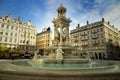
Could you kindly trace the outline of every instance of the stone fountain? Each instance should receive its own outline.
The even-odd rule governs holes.
[[[33,62],[42,63],[64,63],[62,64],[67,63],[82,63],[87,62],[87,63],[91,61],[90,59],[80,59],[79,56],[77,58],[73,58],[74,56],[77,57],[75,56],[76,52],[75,53],[76,49],[76,48],[70,45],[69,32],[69,27],[71,21],[73,21],[69,18],[66,18],[66,13],[67,9],[62,5],[57,9],[58,15],[58,16],[55,20],[55,17],[52,22],[53,22],[54,26],[54,36],[53,45],[49,47],[44,50],[44,55],[47,54],[46,58],[48,59],[34,59],[38,56],[36,56],[37,51],[36,50],[35,55],[33,59]]]
[[[61,47],[61,49],[62,49],[64,53],[64,57],[67,57],[74,56],[74,52],[76,49],[76,48],[71,46],[70,43],[69,32],[69,28],[70,22],[71,22],[73,21],[69,18],[66,18],[66,13],[67,9],[62,5],[57,9],[58,15],[58,17],[53,19],[52,21],[54,25],[54,39],[52,43],[53,45],[45,49],[44,54],[49,54],[47,55],[55,54],[56,56],[56,52],[55,51],[59,48],[57,47]]]

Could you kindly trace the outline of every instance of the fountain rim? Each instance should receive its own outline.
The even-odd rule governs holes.
[[[29,66],[25,66],[13,64],[11,63],[10,65],[12,66],[25,67],[33,68],[40,69],[53,70],[90,70],[99,69],[112,68],[117,66],[118,65],[113,65],[105,66],[97,67],[85,68],[50,68],[46,67],[42,68],[44,67],[38,68]]]
[[[99,75],[103,74],[104,76],[104,74],[108,75],[117,74],[115,75],[120,75],[120,71],[117,70],[113,71],[103,72],[99,72],[95,71],[97,72],[91,72],[93,71],[87,72],[88,71],[84,72],[80,71],[82,72],[80,72],[76,69],[73,73],[69,71],[67,72],[64,71],[63,73],[59,72],[60,71],[56,72],[49,72],[51,71],[46,72],[43,70],[44,71],[38,70],[40,71],[36,70],[39,72],[34,71],[30,71],[28,70],[32,68],[26,66],[28,68],[26,69],[27,71],[22,70],[20,71],[21,70],[17,70],[21,68],[20,67],[22,68],[23,67],[25,66],[22,66],[21,65],[18,69],[12,69],[14,68],[16,68],[19,66],[16,67],[16,65],[9,64],[9,68],[11,68],[11,67],[13,68],[10,70],[3,69],[5,70],[0,69],[0,73],[6,73],[4,74],[14,73],[17,75],[18,74],[22,74],[22,73],[30,75],[28,74],[32,75],[30,74],[37,75],[43,75],[47,74],[50,75],[48,74],[52,75],[56,75],[57,73],[58,76],[61,75],[59,76],[64,75],[69,75],[67,76],[71,75],[75,75],[73,76],[80,75],[78,76],[82,75],[86,76],[87,75],[91,76],[94,75],[99,74],[97,75],[101,74]],[[18,62],[19,60],[18,61],[9,61],[12,62]],[[117,65],[118,67],[119,69],[119,65],[116,64],[116,65],[112,65],[115,66]],[[31,61],[29,60],[25,60],[26,61]],[[25,61],[24,60],[20,60],[21,61]],[[11,66],[15,66],[13,67]],[[55,69],[54,71],[56,71]],[[59,68],[59,70],[60,70],[60,69]],[[10,74],[10,75],[11,75],[12,74]]]

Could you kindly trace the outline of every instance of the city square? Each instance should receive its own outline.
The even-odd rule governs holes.
[[[69,7],[66,8],[67,4],[63,0],[59,1],[51,0],[48,4],[55,2],[55,4],[58,4],[55,10],[53,11],[56,11],[55,15],[50,21],[51,26],[44,27],[44,28],[33,25],[31,20],[26,21],[28,22],[23,22],[22,17],[18,16],[20,17],[13,19],[14,14],[10,14],[7,16],[0,16],[0,60],[0,80],[62,80],[60,79],[67,80],[119,80],[120,70],[120,33],[119,29],[120,30],[119,26],[115,26],[105,19],[108,17],[103,18],[103,17],[99,15],[99,20],[95,21],[96,19],[93,18],[93,22],[86,20],[86,24],[82,25],[80,23],[75,24],[74,20],[75,19],[71,20],[73,19],[67,15],[67,10],[69,13]],[[91,4],[91,1],[96,3],[97,1],[96,2],[92,0],[90,1],[86,0],[86,1],[83,7],[88,8],[84,6],[88,4]],[[76,26],[71,28],[71,23],[73,27],[72,21],[73,22]],[[113,2],[119,5],[120,2],[116,0],[117,1]],[[40,32],[36,31],[40,28],[42,28]],[[36,15],[40,14],[39,11],[34,13],[38,14]],[[80,1],[82,6],[82,1],[78,0],[78,4]],[[102,2],[98,2],[100,5]],[[116,24],[114,25],[118,25],[120,24]],[[111,2],[113,5],[112,1]]]

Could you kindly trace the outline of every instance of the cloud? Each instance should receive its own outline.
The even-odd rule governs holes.
[[[75,28],[79,22],[81,26],[86,24],[86,21],[90,21],[90,23],[98,21],[103,17],[107,20],[109,21],[118,28],[120,29],[118,26],[120,25],[120,14],[119,16],[120,10],[120,4],[117,4],[116,6],[117,0],[113,1],[115,0],[105,1],[107,0],[95,0],[92,2],[86,0],[86,2],[85,2],[82,0],[76,0],[78,1],[70,0],[45,0],[45,5],[47,6],[45,12],[44,10],[44,14],[42,14],[42,21],[38,24],[40,25],[39,30],[45,27],[49,27],[49,25],[52,29],[52,31],[54,27],[53,26],[52,20],[57,17],[57,14],[56,9],[60,6],[61,2],[67,9],[66,18],[70,17],[72,21],[70,24],[70,30]],[[89,5],[84,5],[83,3],[87,4]],[[38,15],[36,14],[35,14],[33,15]]]
[[[75,4],[74,8],[71,8],[71,10],[74,9],[75,13],[75,14],[70,15],[70,18],[71,16],[73,22],[71,24],[72,28],[71,29],[76,27],[78,22],[79,23],[82,25],[85,25],[86,23],[86,21],[94,22],[98,21],[103,17],[107,20],[105,21],[110,21],[112,25],[113,25],[120,30],[120,13],[119,15],[120,11],[120,3],[118,2],[116,1],[118,0],[113,1],[115,0],[109,0],[111,1],[107,2],[104,0],[95,0],[92,4],[94,5],[90,6],[88,6],[92,9],[87,9],[82,3],[79,5],[83,5],[81,6],[80,7],[81,10],[79,10],[79,8],[75,8],[75,6],[77,7]],[[86,3],[88,3],[87,1]]]
[[[103,17],[107,20],[111,22],[111,24],[118,28],[120,31],[120,3],[116,4],[113,4],[108,7],[107,6],[107,10],[104,14]]]

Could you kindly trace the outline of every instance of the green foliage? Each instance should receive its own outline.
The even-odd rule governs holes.
[[[9,52],[10,52],[9,48],[8,48],[5,46],[0,46],[0,58],[4,58],[9,57]]]

